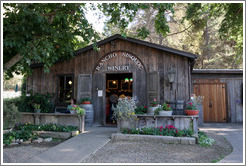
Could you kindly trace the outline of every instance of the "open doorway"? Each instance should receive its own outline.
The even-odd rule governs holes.
[[[112,105],[116,106],[117,102],[119,97],[123,97],[128,96],[132,97],[132,86],[133,80],[132,73],[121,73],[119,74],[106,74],[106,115],[106,125],[115,125],[116,123],[112,118],[113,111],[112,109]]]

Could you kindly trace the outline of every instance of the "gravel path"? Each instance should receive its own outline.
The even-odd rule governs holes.
[[[230,143],[223,137],[216,134],[212,132],[208,132],[207,134],[216,141],[215,145],[211,147],[202,147],[198,145],[188,145],[172,144],[168,144],[145,142],[130,142],[126,141],[118,142],[110,142],[102,148],[95,153],[91,155],[82,162],[85,163],[208,163],[216,161],[226,156],[232,152],[232,148]]]
[[[57,145],[63,141],[54,141],[56,142],[47,143],[49,142],[37,143],[33,143],[29,145],[23,145],[25,144],[20,145],[16,145],[5,147],[3,149],[3,163],[21,163],[26,160],[34,156],[39,154],[52,147]]]

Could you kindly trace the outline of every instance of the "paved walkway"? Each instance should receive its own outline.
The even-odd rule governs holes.
[[[96,151],[110,141],[111,134],[118,131],[116,127],[86,127],[85,130],[86,133],[80,134],[52,148],[51,148],[44,152],[39,155],[24,161],[24,163],[79,163],[85,158],[91,154]]]
[[[226,138],[231,144],[233,148],[233,152],[229,155],[227,156],[223,159],[218,162],[219,163],[243,163],[244,156],[243,153],[243,146],[244,148],[243,141],[243,124],[241,123],[206,123],[199,129],[210,130],[217,132],[219,136],[220,135]]]

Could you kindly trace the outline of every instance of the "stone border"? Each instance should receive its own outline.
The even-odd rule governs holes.
[[[166,136],[162,136],[146,135],[142,135],[126,134],[114,133],[111,135],[111,139],[113,142],[122,141],[140,141],[157,142],[167,144],[187,144],[192,145],[196,144],[196,138],[192,137],[180,137]]]
[[[46,131],[32,131],[33,133],[39,135],[37,136],[46,137],[58,138],[67,139],[73,136],[75,136],[79,134],[79,131],[64,132],[60,132]]]

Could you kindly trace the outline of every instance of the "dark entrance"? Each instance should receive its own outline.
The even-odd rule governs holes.
[[[112,118],[111,118],[113,113],[112,106],[113,104],[114,106],[117,104],[117,100],[119,97],[123,97],[128,96],[132,97],[133,92],[132,91],[133,77],[132,73],[122,73],[118,74],[106,74],[106,112],[105,110],[106,116],[106,124],[109,125],[116,124]]]

